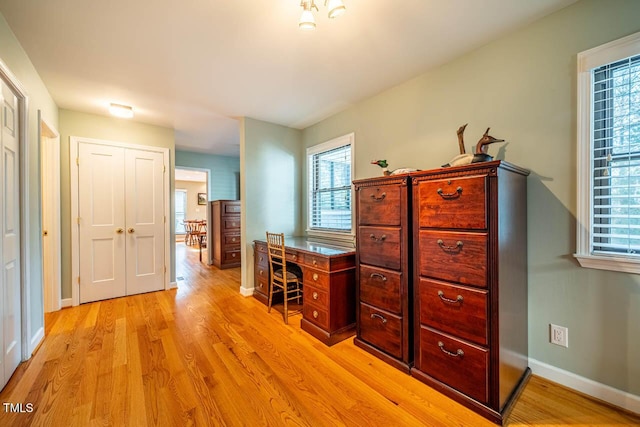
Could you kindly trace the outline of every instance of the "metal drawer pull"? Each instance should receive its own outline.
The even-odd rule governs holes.
[[[372,193],[370,197],[376,201],[381,201],[386,197],[386,193],[384,191],[379,197]]]
[[[313,259],[312,263],[314,266],[318,264],[317,263],[316,259]]]
[[[317,319],[319,315],[318,311],[314,310],[313,312],[313,316],[316,320]]]
[[[463,191],[461,186],[460,186],[456,188],[456,192],[454,193],[444,193],[442,189],[443,188],[439,188],[438,187],[437,192],[442,198],[447,199],[455,198],[459,197],[462,193],[462,191]]]
[[[386,235],[383,235],[378,238],[373,234],[370,234],[370,238],[379,242],[383,242],[386,238]]]
[[[386,282],[387,280],[387,278],[383,275],[379,273],[371,273],[370,277],[371,279],[375,278],[379,278],[381,281]]]
[[[232,242],[236,242],[236,238],[234,238],[236,237],[232,238]]]
[[[439,340],[438,345],[441,351],[448,355],[452,357],[463,357],[464,355],[464,353],[462,349],[458,349],[455,353],[449,351],[444,348],[444,343],[440,341]]]
[[[313,292],[312,296],[314,300],[318,300],[318,294],[317,292]]]
[[[259,270],[259,274],[262,276],[264,273],[264,271],[263,270]]]
[[[236,253],[233,253],[232,256],[233,257],[235,258],[236,257]]]
[[[379,318],[382,322],[384,324],[386,324],[388,320],[381,315],[376,313],[373,313],[370,315],[371,319]]]
[[[312,277],[314,281],[317,281],[319,277],[317,273],[314,273]]]
[[[263,261],[264,259],[261,255],[259,258],[259,261]]]
[[[461,303],[463,302],[463,296],[459,295],[457,296],[456,300],[451,299],[444,297],[444,292],[442,291],[438,291],[438,295],[440,299],[444,302],[452,304]]]
[[[437,243],[443,250],[448,251],[460,250],[463,246],[463,242],[461,241],[457,241],[455,246],[450,246],[444,245],[444,241],[441,239],[437,239]]]

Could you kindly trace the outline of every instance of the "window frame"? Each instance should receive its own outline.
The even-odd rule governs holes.
[[[640,273],[640,258],[623,254],[593,254],[592,233],[594,223],[593,212],[594,202],[592,156],[594,147],[593,134],[593,99],[591,75],[593,69],[635,56],[640,55],[640,32],[577,54],[577,139],[577,202],[576,235],[576,252],[574,256],[582,267],[630,273]]]
[[[354,225],[355,217],[355,211],[354,207],[355,201],[355,195],[352,183],[350,186],[351,228],[349,231],[327,230],[312,228],[313,208],[313,175],[314,171],[313,162],[313,156],[322,153],[346,146],[350,144],[351,156],[351,172],[350,181],[352,182],[354,178],[355,164],[355,133],[350,133],[310,147],[306,148],[307,180],[307,217],[306,232],[308,236],[324,238],[334,240],[346,241],[351,243],[355,242],[355,229]]]

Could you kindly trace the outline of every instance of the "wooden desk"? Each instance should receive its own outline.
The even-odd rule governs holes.
[[[285,244],[287,263],[299,266],[302,273],[304,294],[303,303],[303,317],[301,321],[301,328],[329,346],[355,334],[355,249],[336,246],[310,241],[303,237],[285,237]],[[254,240],[254,297],[266,305],[268,301],[269,282],[269,270],[266,240]]]

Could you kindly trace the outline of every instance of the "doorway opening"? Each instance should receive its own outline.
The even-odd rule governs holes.
[[[182,260],[189,252],[202,252],[202,262],[207,264],[209,260],[206,233],[208,224],[209,190],[209,169],[204,169],[181,167],[175,167],[175,206],[176,262],[176,279],[178,287],[183,276],[180,266],[183,265]]]

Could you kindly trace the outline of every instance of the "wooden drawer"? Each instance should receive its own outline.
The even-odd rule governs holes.
[[[327,290],[329,289],[329,284],[330,282],[328,273],[323,272],[311,268],[305,267],[303,270],[303,282],[306,286],[307,284],[320,289]]]
[[[358,232],[358,246],[360,262],[369,265],[398,270],[401,268],[401,229],[396,227],[378,227],[360,226]]]
[[[489,351],[485,349],[457,339],[451,336],[440,333],[423,325],[420,330],[420,350],[419,355],[420,370],[446,384],[482,403],[487,404],[489,399]]]
[[[324,257],[316,256],[315,255],[305,254],[304,260],[304,264],[320,269],[325,270],[329,270],[329,259]]]
[[[381,225],[400,226],[401,222],[400,214],[401,198],[401,187],[394,185],[382,185],[374,187],[363,187],[358,190],[358,209],[357,216],[359,225]]]
[[[303,263],[304,261],[304,254],[294,251],[286,250],[285,255],[286,261],[288,262],[299,263]]]
[[[235,214],[239,214],[241,211],[241,207],[239,203],[237,202],[221,202],[222,206],[221,213],[222,211],[222,215]]]
[[[258,252],[266,254],[267,252],[267,245],[262,243],[257,243],[256,241],[255,246],[255,250]]]
[[[309,302],[305,300],[303,304],[303,317],[307,320],[326,330],[329,328],[329,318],[327,310],[321,308],[316,305],[308,303]]]
[[[254,262],[257,267],[258,265],[264,267],[268,270],[268,255],[265,253],[259,252],[254,253],[254,257],[255,255]]]
[[[257,278],[260,278],[266,280],[264,281],[268,281],[269,277],[269,269],[268,265],[256,264],[255,266],[254,273]]]
[[[418,186],[414,188],[414,194],[418,193],[419,209],[419,227],[446,228],[479,229],[487,229],[486,188],[486,176],[478,176],[428,181],[421,181]]]
[[[402,308],[401,299],[401,280],[402,274],[398,272],[384,269],[366,266],[361,264],[359,272],[360,300],[377,307],[395,313],[401,313]]]
[[[261,277],[256,274],[255,277],[255,282],[254,280],[255,286],[254,291],[262,294],[266,296],[268,296],[268,292],[269,286],[268,279]]]
[[[360,316],[359,323],[361,339],[397,358],[402,358],[402,317],[397,316],[385,311],[377,309],[364,303],[360,303]]]
[[[420,230],[419,235],[419,269],[420,275],[473,286],[486,287],[487,283],[487,233],[448,232],[444,231]]]
[[[240,245],[240,243],[241,239],[240,234],[234,233],[232,234],[225,234],[223,237],[223,244],[230,246],[235,246]]]
[[[322,309],[328,310],[329,306],[329,301],[328,292],[322,289],[309,285],[304,285],[304,297],[307,302]]]
[[[235,262],[240,263],[241,259],[240,248],[232,250],[227,250],[223,252],[223,263],[233,263]]]
[[[227,217],[223,218],[223,231],[232,230],[240,230],[240,218],[239,216],[237,217]]]
[[[421,310],[420,317],[420,322],[434,328],[479,344],[487,346],[488,341],[488,327],[487,321],[488,291],[458,286],[434,280],[420,279],[419,286],[419,293]]]

